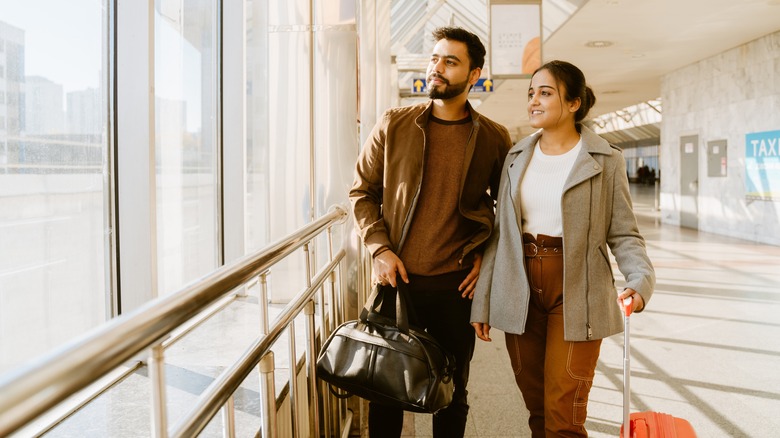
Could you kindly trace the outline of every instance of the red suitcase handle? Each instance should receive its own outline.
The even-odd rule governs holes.
[[[623,436],[628,437],[633,437],[630,419],[630,348],[629,343],[630,331],[629,318],[632,312],[632,304],[633,298],[630,296],[623,300],[624,312],[624,348],[623,373],[624,383],[623,406],[623,430],[628,432]]]
[[[651,436],[673,436],[691,438],[695,438],[696,434],[689,422],[683,419],[667,414],[655,412],[646,412],[630,414],[629,410],[630,404],[630,352],[629,339],[630,335],[629,318],[632,312],[631,306],[633,298],[629,297],[623,300],[624,310],[624,395],[623,401],[624,417],[621,429],[621,437],[629,438],[647,438]]]

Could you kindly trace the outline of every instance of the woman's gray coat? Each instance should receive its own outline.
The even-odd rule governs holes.
[[[652,294],[656,275],[646,252],[645,241],[639,233],[632,207],[624,160],[621,151],[584,126],[581,133],[583,145],[563,189],[562,210],[564,262],[563,305],[565,341],[578,341],[599,339],[621,332],[623,325],[607,245],[615,256],[619,268],[626,280],[625,286],[636,290],[647,304]],[[525,330],[529,299],[529,289],[522,251],[520,184],[540,134],[536,133],[515,145],[508,153],[502,171],[494,230],[486,245],[472,306],[471,322],[482,322],[505,332],[522,334]]]

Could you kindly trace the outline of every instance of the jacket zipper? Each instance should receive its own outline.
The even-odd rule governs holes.
[[[401,237],[398,245],[397,254],[400,254],[406,238],[408,234],[408,230],[411,224],[410,220],[416,207],[417,202],[419,198],[424,170],[426,145],[427,141],[425,130],[420,128],[423,132],[423,147],[419,182],[418,180],[417,188],[410,207],[403,224]]]
[[[459,189],[458,204],[458,211],[463,217],[469,218],[461,210],[461,206],[462,192],[465,185],[465,178],[467,177],[468,169],[467,167],[466,171],[466,175],[462,175]],[[467,141],[467,147],[471,143],[472,137],[476,135],[476,132],[480,126],[472,120],[472,130],[469,137]],[[462,267],[464,260],[467,254],[466,247],[465,247],[458,261],[458,265]],[[472,156],[476,151],[472,152]],[[469,167],[470,169],[470,162]]]
[[[511,196],[512,190],[511,186],[506,189],[508,198],[512,204],[511,208],[512,208],[514,212],[518,211],[515,204],[515,199]],[[527,311],[521,314],[523,315],[521,325],[524,333],[527,322],[528,313]],[[526,295],[525,309],[528,309],[530,302],[530,293]],[[509,171],[511,165],[505,169],[507,173],[506,177],[507,182],[511,181]],[[522,259],[523,267],[524,271],[526,268],[526,264],[525,257],[521,257]],[[521,236],[522,234],[522,230],[520,227],[520,222],[514,225],[520,229]],[[512,164],[516,158],[517,159],[522,150],[512,159]],[[521,174],[519,181],[522,181],[522,176]],[[507,155],[506,160],[509,160],[509,155]],[[499,212],[496,210],[496,214],[498,217]],[[503,225],[508,227],[508,224]],[[521,218],[515,218],[518,219],[523,219]]]
[[[586,318],[587,336],[586,340],[592,339],[593,335],[591,326],[590,321],[590,310],[589,295],[590,287],[586,287]],[[589,247],[590,244],[590,227],[592,226],[593,200],[593,178],[590,178],[589,181],[590,188],[589,211],[589,223],[587,237],[587,241]],[[587,266],[588,261],[588,257],[586,257],[586,272],[590,272],[589,266]]]
[[[590,321],[590,309],[589,294],[590,288],[586,287],[585,295],[586,315],[586,340],[591,340],[593,336],[592,327]],[[593,178],[589,178],[590,192],[589,212],[588,223],[592,225],[592,208],[593,202],[592,198],[593,194]],[[565,189],[561,196],[561,210],[563,213],[563,199],[566,193],[571,187]],[[589,246],[590,241],[590,227],[589,225],[586,241]],[[585,268],[586,272],[590,272],[588,265],[588,257],[585,257],[586,268]],[[562,228],[565,230],[564,218],[562,214]],[[566,267],[564,262],[564,285],[565,283],[565,271]],[[565,234],[563,245],[565,249]],[[564,288],[564,301],[565,299],[565,286]],[[565,320],[565,314],[564,316],[564,322]]]

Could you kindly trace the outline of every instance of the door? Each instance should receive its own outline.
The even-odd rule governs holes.
[[[699,180],[698,157],[698,135],[693,135],[689,136],[680,136],[680,193],[681,197],[680,208],[680,224],[682,227],[698,229],[698,184]]]

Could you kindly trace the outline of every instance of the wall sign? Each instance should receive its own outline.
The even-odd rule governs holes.
[[[541,65],[541,0],[490,0],[490,76],[494,78],[530,78],[531,74]]]
[[[727,140],[715,140],[707,143],[707,148],[708,177],[727,177]]]
[[[751,199],[780,200],[780,130],[746,134],[745,153],[746,197]]]

